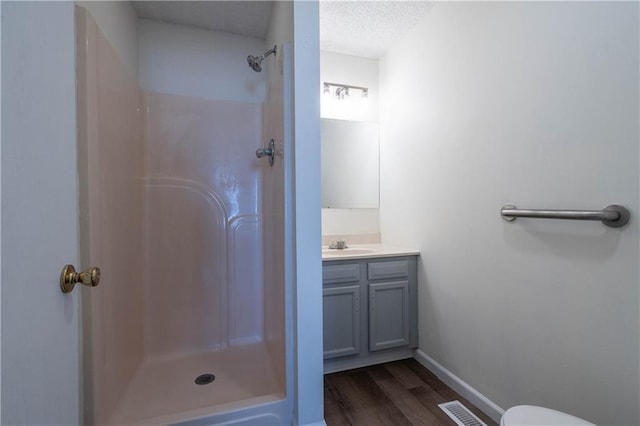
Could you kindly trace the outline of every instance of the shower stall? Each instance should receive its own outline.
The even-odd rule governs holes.
[[[132,75],[87,8],[76,7],[81,264],[99,266],[103,270],[101,285],[83,294],[84,421],[88,424],[162,424],[191,423],[290,424],[292,408],[287,362],[291,350],[285,329],[290,318],[285,263],[285,181],[289,149],[283,122],[290,109],[285,93],[290,80],[289,48],[285,40],[254,40],[152,21],[139,21],[139,79]],[[207,81],[206,72],[186,56],[186,51],[208,65],[209,55],[235,58],[224,65],[248,94],[243,97],[210,88],[226,84],[212,77]],[[253,155],[271,141],[273,165]],[[206,81],[202,88],[184,89],[186,79],[193,85],[196,73]],[[260,56],[250,56],[273,45],[277,46]],[[247,52],[224,44],[254,49]],[[209,40],[212,45],[197,52]]]

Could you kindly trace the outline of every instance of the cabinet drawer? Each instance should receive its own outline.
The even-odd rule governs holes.
[[[360,281],[360,265],[356,263],[354,264],[342,264],[323,266],[323,283],[328,284]]]
[[[407,277],[409,272],[409,264],[408,260],[399,260],[397,261],[375,262],[370,262],[368,265],[368,280],[374,280],[402,277]]]

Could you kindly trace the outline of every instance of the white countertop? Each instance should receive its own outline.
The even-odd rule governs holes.
[[[349,245],[349,248],[340,250],[338,249],[329,249],[325,246],[322,247],[322,260],[362,259],[371,258],[396,257],[401,256],[419,255],[420,254],[418,250],[398,247],[385,244],[357,244],[353,245]]]

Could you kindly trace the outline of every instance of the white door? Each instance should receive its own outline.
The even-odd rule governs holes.
[[[80,419],[79,328],[79,292],[92,290],[76,288],[72,293],[64,295],[59,288],[59,273],[66,263],[76,264],[78,257],[75,66],[74,51],[74,2],[2,2],[1,6],[2,20],[2,112],[1,181],[2,185],[1,306],[1,424],[78,424]]]

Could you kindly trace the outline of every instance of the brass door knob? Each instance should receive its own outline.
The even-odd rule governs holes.
[[[73,265],[66,265],[62,270],[60,277],[60,286],[63,293],[67,293],[71,292],[76,284],[79,283],[90,287],[94,287],[98,285],[100,281],[100,269],[96,267],[92,267],[82,272],[77,273]]]

